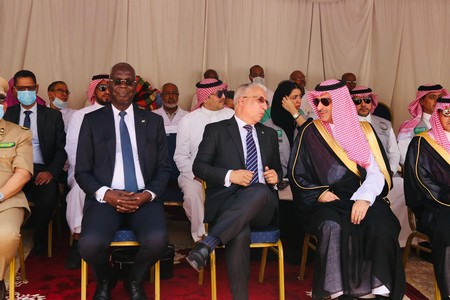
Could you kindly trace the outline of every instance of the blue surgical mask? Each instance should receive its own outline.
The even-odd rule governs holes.
[[[20,103],[27,106],[33,104],[36,100],[36,91],[31,91],[25,90],[27,91],[17,91],[17,97]]]
[[[56,97],[55,97],[52,103],[53,103],[53,105],[57,107],[57,108],[61,110],[62,109],[67,107],[67,102],[65,102],[60,99]]]
[[[2,103],[0,106],[0,119],[3,119],[4,113],[4,106]]]

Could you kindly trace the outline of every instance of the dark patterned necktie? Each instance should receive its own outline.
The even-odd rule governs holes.
[[[25,117],[24,121],[23,126],[27,128],[30,128],[31,126],[30,113],[31,115],[32,111],[24,111],[25,115]]]
[[[131,141],[127,126],[124,120],[124,116],[126,115],[126,111],[121,111],[119,114],[121,118],[119,126],[120,131],[121,145],[123,162],[124,176],[125,186],[125,190],[131,192],[137,192],[138,190],[136,175],[133,154]]]
[[[246,165],[246,169],[254,172],[254,175],[250,183],[250,184],[259,182],[258,170],[257,155],[257,151],[254,139],[253,140],[252,130],[252,126],[248,125],[243,126],[245,127],[243,128],[247,130],[246,140],[247,152]]]

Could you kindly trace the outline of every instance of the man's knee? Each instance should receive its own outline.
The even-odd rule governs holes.
[[[87,260],[94,257],[95,255],[104,251],[109,248],[110,242],[104,240],[95,235],[85,236],[82,235],[78,243],[79,253],[80,251],[81,256]]]
[[[154,231],[146,234],[145,235],[139,242],[140,242],[141,247],[149,250],[154,253],[159,253],[163,251],[164,251],[167,246],[168,242],[168,239],[167,234],[161,231]]]

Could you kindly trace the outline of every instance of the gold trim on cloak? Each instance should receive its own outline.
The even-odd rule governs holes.
[[[450,207],[450,204],[445,203],[435,198],[431,192],[422,181],[419,176],[418,171],[418,167],[421,147],[420,146],[421,142],[423,139],[433,147],[440,156],[442,156],[449,164],[450,157],[443,147],[441,146],[434,140],[429,136],[428,132],[423,132],[419,134],[418,133],[419,138],[417,148],[417,154],[415,160],[415,165],[414,172],[417,179],[417,180],[421,185],[429,194],[433,200],[440,204],[445,206]]]

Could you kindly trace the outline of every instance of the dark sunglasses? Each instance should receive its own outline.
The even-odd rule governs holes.
[[[360,105],[362,102],[363,100],[365,104],[369,104],[373,101],[372,100],[369,96],[368,98],[357,99],[353,99],[354,104],[356,105]]]
[[[112,78],[108,80],[113,83],[116,86],[118,86],[122,84],[123,83],[124,83],[128,86],[132,86],[136,81],[131,79],[121,79],[115,78],[117,79]]]
[[[269,103],[264,97],[260,96],[243,96],[243,98],[250,98],[255,99],[261,104],[267,104],[265,105],[269,106]]]
[[[331,99],[329,98],[316,98],[312,100],[314,101],[313,102],[316,107],[319,105],[320,102],[323,106],[329,106],[330,102],[331,104]]]
[[[445,109],[443,110],[438,110],[443,113],[442,114],[446,117],[450,117],[450,109]]]
[[[217,91],[217,96],[218,98],[222,98],[222,96],[224,96],[227,91],[226,89],[222,90]]]
[[[101,92],[105,92],[108,88],[109,87],[105,84],[100,84],[102,85],[97,86],[97,89]]]

